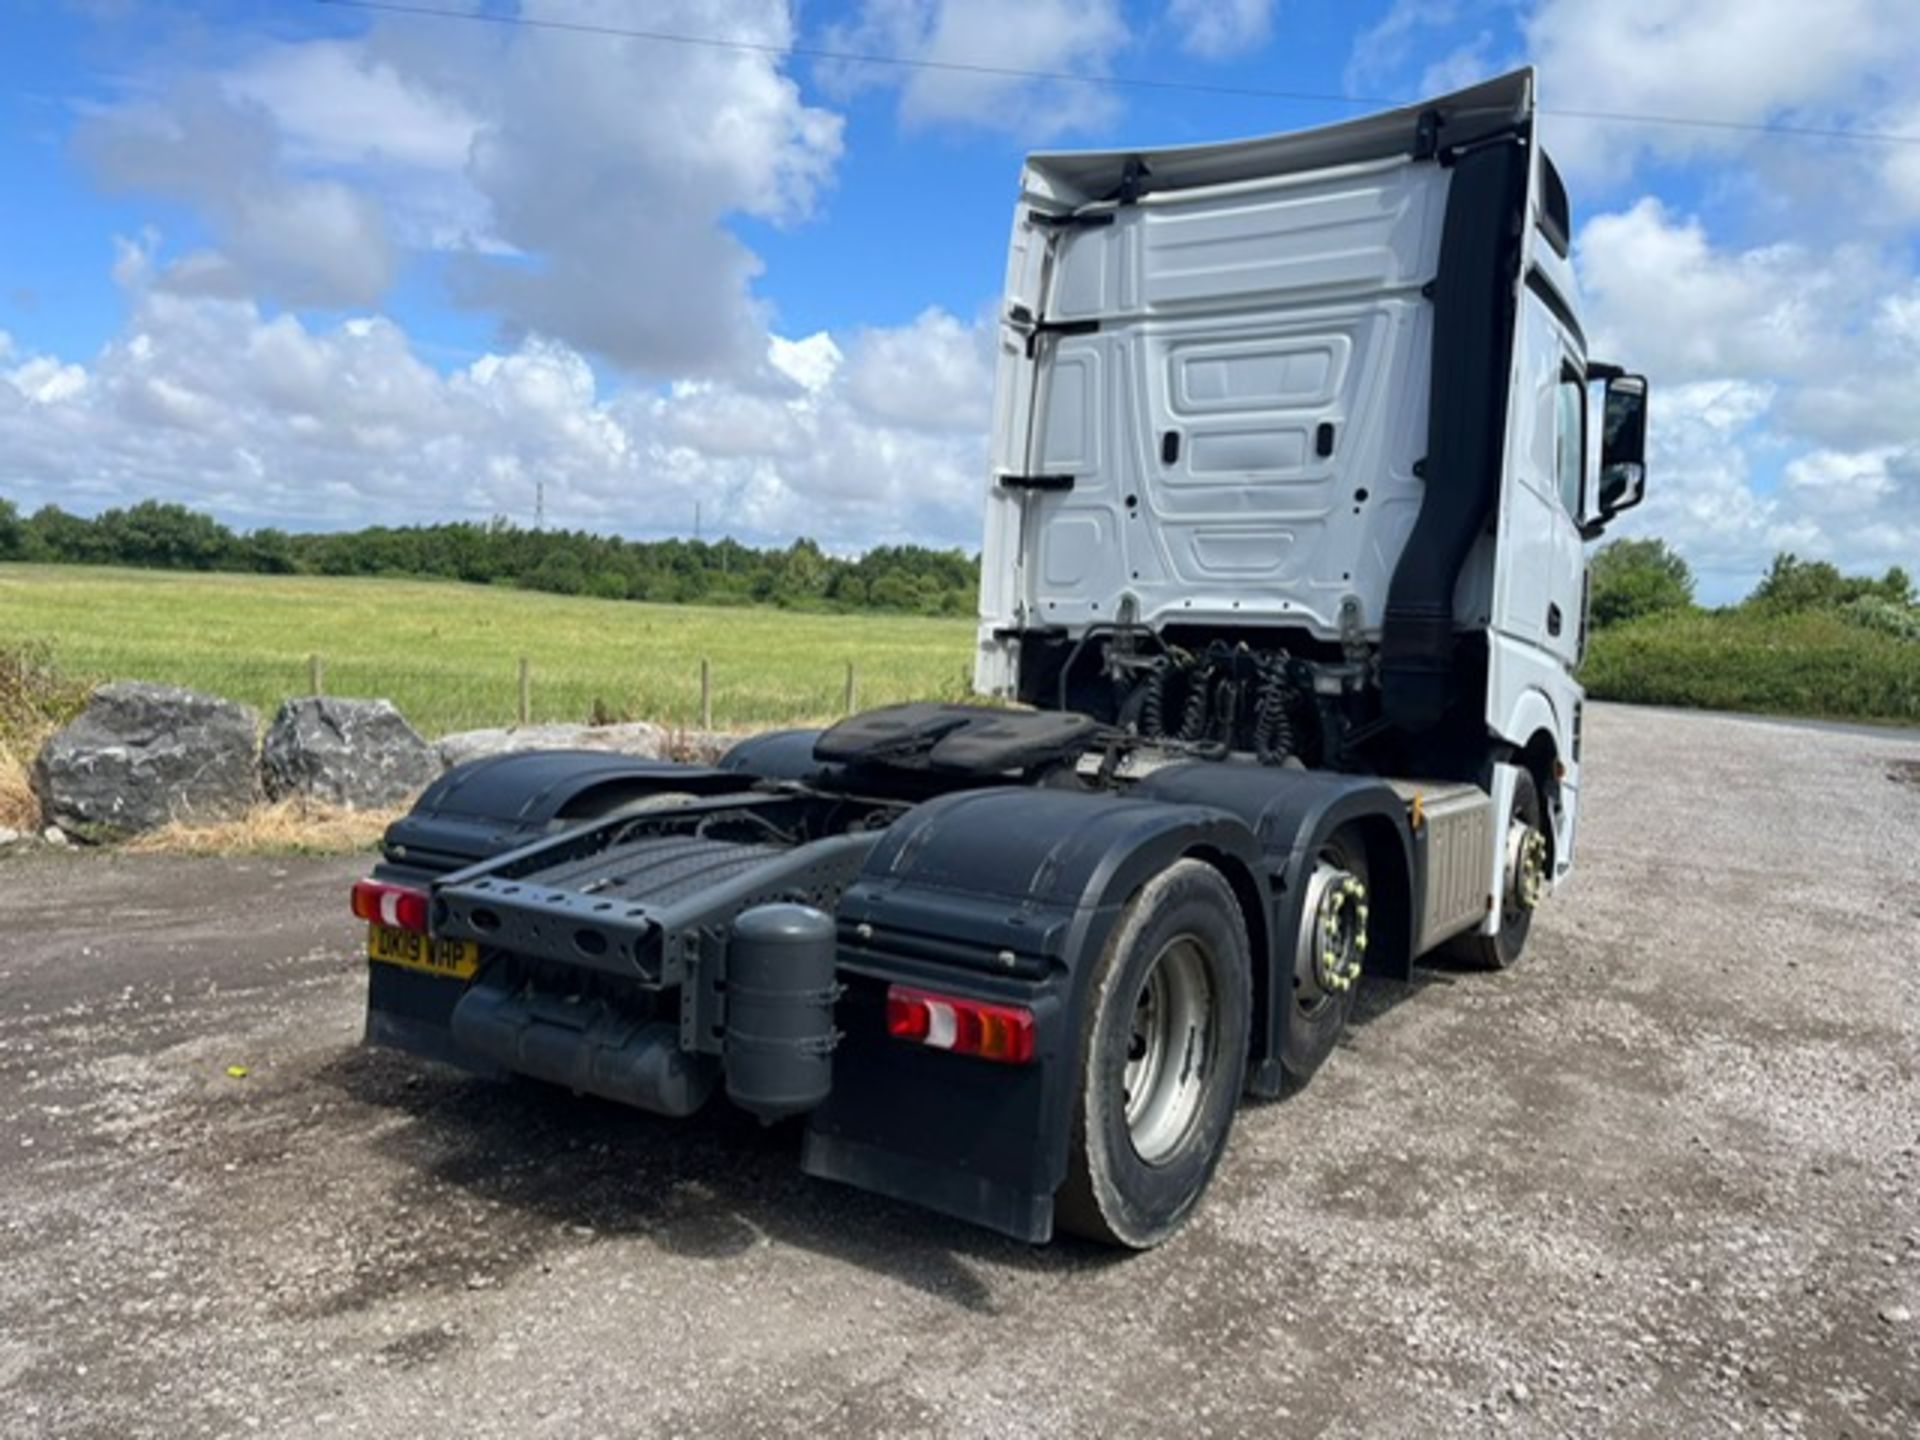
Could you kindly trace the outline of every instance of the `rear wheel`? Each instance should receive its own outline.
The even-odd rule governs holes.
[[[1362,838],[1354,825],[1340,827],[1320,848],[1308,880],[1291,975],[1291,991],[1281,1049],[1282,1068],[1290,1089],[1304,1085],[1330,1054],[1344,1032],[1353,1007],[1368,944],[1370,898],[1368,862]]]
[[[1529,934],[1532,916],[1544,895],[1549,873],[1549,844],[1543,822],[1544,811],[1533,775],[1524,769],[1517,774],[1507,819],[1506,837],[1502,853],[1504,870],[1502,907],[1499,928],[1495,934],[1469,933],[1448,942],[1446,953],[1460,963],[1476,969],[1500,970],[1518,963]]]
[[[1158,1244],[1177,1230],[1203,1194],[1223,1153],[1245,1071],[1251,1008],[1249,943],[1237,899],[1219,871],[1199,860],[1181,860],[1150,881],[1128,907],[1091,980],[1087,1019],[1082,1034],[1068,1176],[1055,1202],[1060,1226],[1092,1239],[1141,1250]]]

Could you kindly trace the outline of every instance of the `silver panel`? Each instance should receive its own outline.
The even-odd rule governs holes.
[[[1418,796],[1421,830],[1425,837],[1427,869],[1424,901],[1416,928],[1415,955],[1424,954],[1448,938],[1473,927],[1485,917],[1492,902],[1493,876],[1489,873],[1488,858],[1494,848],[1492,798],[1475,786],[1400,780],[1391,783],[1411,805]]]

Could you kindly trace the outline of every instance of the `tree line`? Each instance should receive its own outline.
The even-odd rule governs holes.
[[[241,532],[180,504],[149,501],[83,518],[50,505],[23,517],[13,503],[0,497],[0,561],[116,565],[163,569],[286,574],[431,577],[603,598],[960,615],[975,614],[979,582],[979,556],[917,546],[879,546],[852,560],[828,554],[808,538],[779,549],[754,548],[730,539],[632,541],[580,531],[525,529],[503,520],[296,534],[271,527]],[[1897,565],[1879,577],[1845,575],[1832,563],[1780,554],[1742,607],[1783,613],[1833,609],[1877,628],[1905,633],[1915,625],[1913,580]],[[1595,629],[1694,608],[1694,579],[1687,562],[1660,539],[1620,539],[1598,550],[1592,564],[1590,618]]]
[[[272,527],[240,532],[181,504],[147,501],[83,518],[50,505],[24,516],[13,502],[0,497],[0,561],[115,565],[162,569],[277,574],[432,577],[574,595],[674,603],[760,604],[827,610],[877,610],[939,615],[972,615],[977,607],[979,557],[913,545],[877,547],[851,560],[830,554],[804,537],[782,549],[760,549],[730,539],[633,541],[579,531],[525,529],[503,520],[296,534]]]
[[[1917,603],[1912,579],[1902,567],[1892,566],[1880,577],[1845,575],[1831,562],[1805,559],[1785,552],[1776,554],[1767,573],[1739,606],[1745,610],[1781,614],[1827,611],[1841,612],[1875,628],[1901,630]],[[1682,613],[1694,610],[1694,578],[1686,561],[1659,538],[1615,540],[1596,552],[1591,567],[1590,621],[1598,629],[1666,613]]]

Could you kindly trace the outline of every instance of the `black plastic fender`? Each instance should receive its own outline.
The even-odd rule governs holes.
[[[823,730],[814,728],[777,731],[751,736],[736,743],[718,762],[718,769],[765,780],[811,783],[826,781],[839,774],[840,768],[814,759],[813,748]]]
[[[896,822],[877,847],[839,908],[842,1039],[831,1096],[811,1116],[802,1162],[808,1173],[854,1184],[1037,1242],[1051,1237],[1053,1195],[1065,1176],[1080,1027],[1089,976],[1128,900],[1154,875],[1184,855],[1202,853],[1252,885],[1261,865],[1260,849],[1245,822],[1221,809],[1131,797],[1029,788],[994,788],[930,800]],[[892,981],[1029,1007],[1036,1018],[1035,1058],[1028,1065],[1005,1065],[892,1041],[885,1032],[884,996]]]
[[[1034,1242],[1051,1237],[1053,1195],[1064,1178],[1087,980],[1127,902],[1150,877],[1183,856],[1196,855],[1219,867],[1241,899],[1256,962],[1254,1034],[1248,1084],[1259,1094],[1277,1083],[1280,1012],[1273,997],[1285,995],[1308,870],[1323,841],[1349,821],[1361,824],[1380,897],[1369,963],[1389,973],[1404,973],[1409,957],[1411,874],[1404,804],[1390,787],[1367,777],[1196,761],[1163,768],[1127,797],[1021,788],[971,792],[924,804],[892,827],[841,902],[839,968],[848,985],[833,1093],[811,1119],[803,1161],[807,1171],[921,1204]],[[1035,1062],[1015,1068],[893,1042],[884,1033],[884,991],[892,981],[1030,1007],[1036,1018]]]
[[[753,777],[721,770],[596,751],[525,751],[478,759],[453,768],[427,787],[408,814],[389,827],[383,839],[383,877],[417,879],[458,869],[525,844],[548,833],[569,818],[590,815],[620,801],[659,791],[684,791],[706,796],[750,787]]]

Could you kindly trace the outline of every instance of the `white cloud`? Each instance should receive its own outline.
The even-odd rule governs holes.
[[[50,405],[68,402],[82,394],[88,381],[85,370],[77,365],[63,363],[50,357],[40,355],[4,373],[6,381],[26,400],[38,405]]]
[[[1674,217],[1657,200],[1645,197],[1623,212],[1598,216],[1581,229],[1576,259],[1593,306],[1596,350],[1624,357],[1661,379],[1754,378],[1782,386],[1774,414],[1775,427],[1823,445],[1849,450],[1911,438],[1911,398],[1920,387],[1920,286],[1901,252],[1852,242],[1826,248],[1786,241],[1742,250],[1715,249],[1700,219]]]
[[[898,329],[865,329],[857,335],[847,378],[847,391],[853,402],[880,419],[928,430],[973,429],[984,433],[989,423],[994,354],[992,330],[985,324],[968,325],[937,307],[922,312],[910,326]]]
[[[211,81],[202,78],[180,82],[161,99],[138,101],[90,118],[78,129],[76,143],[101,177],[114,186],[183,201],[199,209],[220,240],[222,262],[237,274],[223,288],[245,287],[295,304],[327,307],[367,305],[377,300],[391,282],[396,259],[383,212],[371,198],[332,179],[291,177],[280,167],[278,137],[265,110],[225,95]],[[210,262],[181,277],[190,285],[206,276]]]
[[[1748,590],[1773,553],[1784,548],[1864,570],[1920,556],[1920,453],[1913,440],[1911,397],[1920,391],[1920,283],[1904,272],[1899,258],[1856,243],[1825,249],[1795,242],[1731,249],[1716,247],[1699,219],[1677,216],[1645,197],[1623,212],[1595,216],[1579,233],[1575,255],[1589,298],[1595,352],[1648,371],[1653,383],[1649,500],[1623,527],[1626,533],[1658,533],[1676,544],[1701,572],[1713,599],[1732,599]]]
[[[394,165],[430,171],[456,172],[464,166],[480,120],[455,98],[435,90],[357,40],[278,43],[248,58],[224,77],[225,91],[274,115],[291,159],[299,163],[333,166]]]
[[[650,10],[652,28],[734,37],[760,49],[689,47],[517,27],[476,38],[460,26],[379,23],[362,39],[274,43],[222,71],[178,77],[156,95],[135,97],[87,121],[80,146],[102,178],[119,187],[185,201],[206,218],[219,247],[175,264],[162,281],[191,294],[267,296],[297,306],[344,307],[374,305],[393,282],[396,244],[452,250],[454,295],[497,318],[506,341],[551,336],[643,376],[740,375],[764,365],[767,315],[752,291],[760,262],[726,225],[736,215],[789,225],[809,218],[841,152],[841,117],[803,102],[778,53],[793,39],[787,8],[679,0]],[[530,0],[525,13],[591,21],[596,10]],[[428,29],[453,58],[421,39]],[[607,8],[609,24],[632,17]]]
[[[1541,103],[1546,108],[1660,116],[1704,117],[1747,124],[1783,121],[1827,125],[1855,123],[1894,96],[1909,96],[1920,71],[1920,32],[1910,0],[1697,0],[1542,0],[1522,22],[1527,50],[1541,71]],[[1597,184],[1625,180],[1642,155],[1672,161],[1758,148],[1768,142],[1750,132],[1558,119],[1550,115],[1542,122],[1546,143],[1571,178]]]
[[[1225,59],[1243,54],[1264,44],[1271,34],[1275,0],[1168,0],[1167,17],[1180,33],[1182,48],[1205,59]]]
[[[1635,364],[1672,379],[1768,375],[1802,367],[1849,284],[1839,273],[1795,244],[1781,243],[1735,253],[1714,250],[1699,219],[1672,217],[1660,200],[1645,196],[1626,211],[1596,216],[1580,230],[1577,260],[1584,288],[1598,306],[1596,341],[1604,351],[1633,356]]]
[[[750,290],[760,262],[723,224],[734,213],[785,224],[807,218],[841,154],[840,117],[802,103],[796,86],[766,52],[664,45],[527,30],[516,33],[503,58],[473,150],[468,174],[489,205],[496,234],[535,263],[468,257],[456,275],[465,300],[501,316],[508,334],[552,335],[644,374],[739,374],[763,362],[766,316]],[[777,47],[791,42],[785,8],[756,7],[748,20],[738,6],[686,2],[649,15],[651,27],[723,35]]]
[[[1113,57],[1128,43],[1129,31],[1118,0],[863,0],[855,20],[826,30],[821,46],[843,53],[899,56],[946,65],[1093,75],[1108,74]],[[951,69],[922,69],[851,62],[824,62],[818,69],[824,84],[845,94],[880,85],[898,86],[900,121],[909,126],[966,125],[1005,130],[1034,141],[1107,124],[1119,113],[1113,92],[1102,86]]]
[[[770,339],[765,363],[744,381],[684,381],[667,388],[603,393],[582,354],[557,340],[531,340],[443,375],[419,359],[401,328],[378,316],[318,328],[287,313],[267,317],[250,301],[177,293],[155,283],[135,244],[128,325],[86,366],[48,356],[0,355],[0,492],[31,506],[53,501],[82,511],[152,496],[211,509],[237,524],[352,525],[529,515],[535,481],[544,481],[553,523],[635,534],[684,531],[697,502],[708,525],[751,540],[783,542],[804,533],[843,550],[882,541],[974,545],[985,469],[986,344],[964,324],[935,309],[899,331],[867,330],[850,339],[851,364],[831,335]],[[918,387],[940,395],[944,417],[902,397]]]

